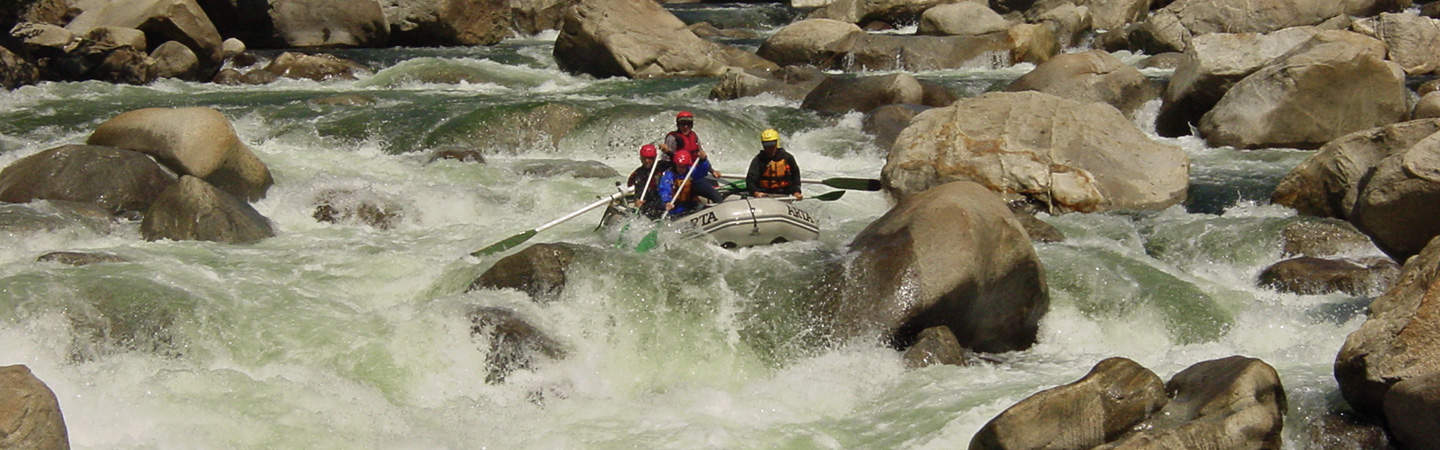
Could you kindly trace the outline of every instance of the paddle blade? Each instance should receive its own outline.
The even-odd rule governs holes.
[[[482,256],[489,255],[511,249],[528,240],[538,233],[533,229],[513,236],[471,253],[472,256]]]
[[[822,201],[832,201],[840,199],[844,195],[846,191],[841,190],[839,191],[834,191],[825,193],[815,196],[811,197],[811,198]]]
[[[842,189],[870,191],[878,191],[882,189],[882,184],[880,180],[876,179],[854,178],[848,178],[839,177],[835,178],[828,178],[822,181],[822,184],[835,188]]]
[[[640,240],[635,249],[636,252],[640,253],[644,253],[654,248],[658,245],[658,229],[647,234]]]

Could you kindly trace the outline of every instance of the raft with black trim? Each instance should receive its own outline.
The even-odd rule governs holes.
[[[672,220],[670,224],[687,237],[707,237],[716,241],[721,247],[732,248],[774,244],[793,241],[807,241],[817,239],[820,229],[817,220],[810,212],[794,204],[794,197],[769,197],[759,198],[736,195],[728,198],[722,202]],[[601,225],[615,223],[633,213],[634,209],[617,203],[608,208]]]

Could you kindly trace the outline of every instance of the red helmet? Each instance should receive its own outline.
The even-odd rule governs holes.
[[[689,152],[680,151],[674,153],[673,160],[674,164],[678,167],[687,167],[691,165],[693,161],[692,160],[693,158]]]
[[[677,123],[687,123],[685,122],[693,123],[694,119],[694,115],[688,111],[681,111],[677,114],[676,119]]]
[[[650,144],[646,144],[640,147],[639,153],[642,158],[653,158],[657,156],[657,149],[654,145]]]

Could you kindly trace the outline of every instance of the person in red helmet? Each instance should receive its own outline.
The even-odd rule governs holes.
[[[676,116],[676,131],[668,133],[660,148],[673,161],[675,157],[682,153],[688,154],[691,161],[704,163],[692,176],[691,184],[693,184],[697,194],[715,203],[723,201],[724,195],[715,188],[717,184],[714,180],[721,177],[721,173],[714,169],[708,162],[708,155],[703,149],[697,134],[693,131],[694,121],[694,114],[688,111],[680,111]]]
[[[671,170],[667,170],[661,178],[658,188],[660,197],[670,218],[678,217],[700,209],[701,205],[699,199],[703,196],[702,189],[707,186],[711,192],[715,191],[713,186],[709,186],[704,183],[697,183],[698,174],[711,169],[707,160],[693,161],[690,153],[680,152],[675,154]],[[717,198],[711,200],[718,202]],[[691,167],[693,163],[693,173]]]
[[[627,182],[627,187],[634,187],[635,206],[644,214],[653,219],[658,218],[664,213],[663,202],[659,201],[660,194],[658,188],[659,182],[669,164],[659,162],[657,148],[653,145],[647,144],[640,147],[639,154],[642,165],[634,170],[630,175]]]

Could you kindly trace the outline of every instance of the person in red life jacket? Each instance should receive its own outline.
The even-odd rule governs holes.
[[[662,202],[658,201],[660,195],[658,187],[661,178],[667,170],[667,164],[661,164],[658,160],[658,153],[655,145],[647,144],[640,147],[639,154],[642,165],[634,170],[630,175],[627,181],[627,187],[634,187],[635,205],[642,213],[651,218],[659,218],[663,213]]]
[[[800,188],[800,175],[798,165],[793,156],[780,146],[778,130],[766,129],[761,134],[762,149],[751,161],[746,178],[746,186],[753,197],[765,197],[773,195],[789,195],[802,200],[803,194]]]
[[[677,217],[698,210],[701,206],[699,200],[703,197],[702,190],[706,185],[702,183],[696,183],[698,174],[711,169],[707,160],[692,161],[690,153],[680,152],[674,155],[673,163],[660,179],[658,188],[660,195],[660,200],[665,203],[665,208],[671,218]],[[687,183],[685,179],[691,169],[692,162],[695,166]],[[712,201],[718,202],[720,200],[712,197]],[[708,186],[713,193],[714,186]]]
[[[708,154],[703,150],[697,134],[693,131],[694,121],[694,115],[688,111],[680,111],[676,117],[676,130],[667,134],[660,148],[666,155],[661,159],[672,160],[675,154],[682,153],[689,153],[692,161],[708,161]],[[701,181],[695,183],[701,195],[717,203],[724,198],[714,187],[718,184],[715,180],[721,177],[721,173],[711,167],[708,171],[698,172],[691,176]]]

